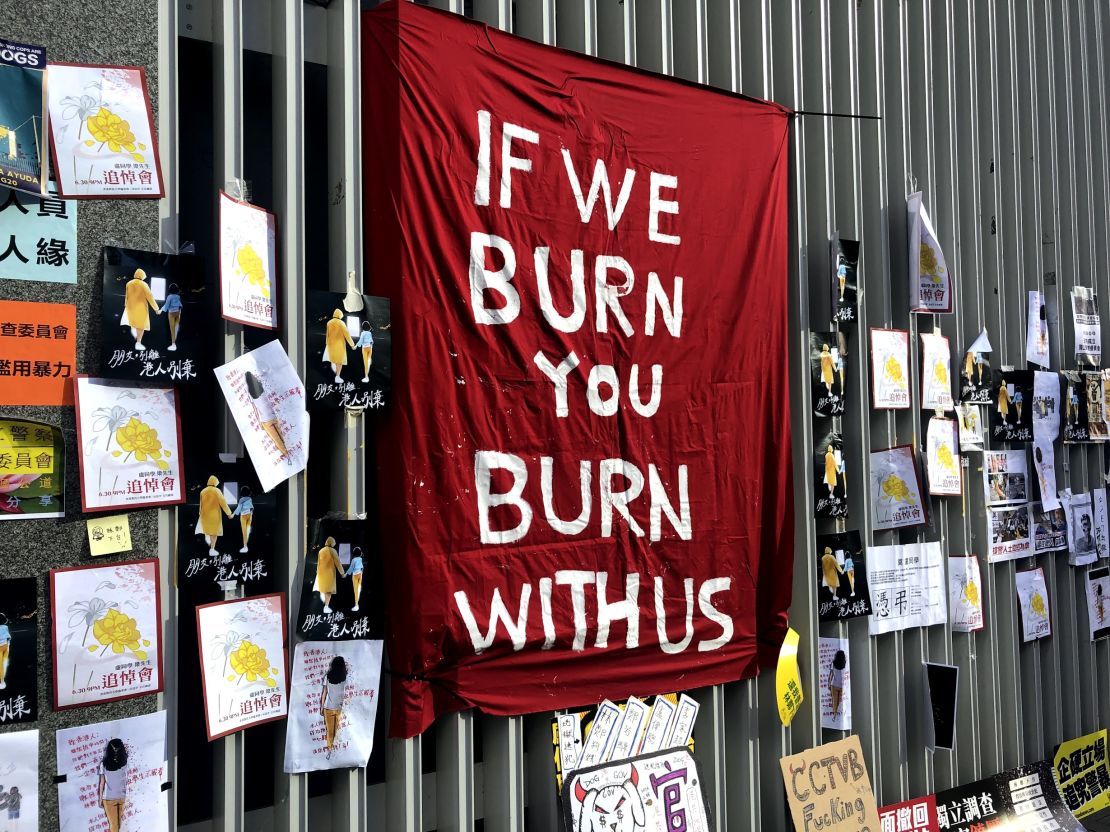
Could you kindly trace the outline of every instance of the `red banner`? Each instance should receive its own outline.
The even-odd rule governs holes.
[[[379,431],[378,460],[394,686],[392,732],[403,737],[420,732],[440,713],[469,706],[505,716],[737,680],[774,661],[785,632],[792,577],[793,516],[788,387],[787,284],[788,111],[778,105],[706,89],[526,41],[446,13],[404,2],[388,3],[363,17],[364,193],[370,291],[394,299],[394,407]]]

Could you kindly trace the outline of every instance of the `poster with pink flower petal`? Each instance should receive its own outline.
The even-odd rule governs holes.
[[[53,653],[54,706],[56,710],[125,699],[160,692],[163,688],[159,575],[157,558],[138,561],[57,569],[50,571],[51,641]]]
[[[278,593],[198,606],[196,610],[197,629],[208,738],[213,740],[252,726],[286,718],[288,710],[287,634],[284,593]]]
[[[79,376],[74,382],[82,506],[82,511],[91,512],[180,504],[184,502],[180,422],[176,389],[169,387],[137,387],[125,382]]]
[[[143,66],[86,65],[51,63],[47,69],[46,84],[54,173],[60,194],[66,198],[162,198],[164,193],[150,101]]]

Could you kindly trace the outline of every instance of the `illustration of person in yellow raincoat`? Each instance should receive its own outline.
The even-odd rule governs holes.
[[[823,481],[828,488],[830,497],[834,496],[838,480],[838,475],[840,472],[833,446],[831,443],[827,448],[825,455],[825,469]]]
[[[997,408],[1003,422],[1009,421],[1010,404],[1011,398],[1006,383],[1003,381],[999,387]]]
[[[161,311],[146,281],[146,272],[141,268],[135,270],[133,277],[129,280],[125,286],[124,313],[123,317],[130,329],[135,342],[135,349],[143,352],[146,348],[142,343],[143,336],[150,328],[149,312],[152,308],[156,315],[161,315]]]
[[[332,314],[332,318],[327,322],[325,335],[326,345],[322,361],[329,362],[334,373],[336,383],[342,383],[342,369],[347,363],[347,347],[354,349],[355,345],[344,322],[341,310],[335,309]]]
[[[330,536],[326,538],[324,546],[318,551],[317,573],[313,591],[318,592],[324,606],[323,610],[325,614],[331,614],[330,601],[336,591],[337,585],[336,573],[341,577],[347,577],[340,561],[338,553],[335,548],[336,542],[334,538]]]
[[[833,391],[834,375],[834,362],[827,343],[822,343],[819,357],[820,365],[820,377],[822,382],[826,387],[827,393],[831,396]]]
[[[208,478],[206,487],[199,494],[199,518],[194,532],[204,535],[209,547],[209,554],[214,556],[218,554],[216,547],[217,538],[223,535],[223,526],[221,512],[229,518],[233,516],[220,488],[218,478],[213,475]]]
[[[821,562],[823,582],[835,599],[840,583],[840,576],[843,571],[841,566],[834,555],[831,547],[825,547]]]

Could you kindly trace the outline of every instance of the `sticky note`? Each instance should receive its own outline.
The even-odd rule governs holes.
[[[125,514],[106,516],[87,520],[87,527],[90,551],[93,556],[102,556],[122,552],[131,551],[132,545],[129,523],[129,516]]]

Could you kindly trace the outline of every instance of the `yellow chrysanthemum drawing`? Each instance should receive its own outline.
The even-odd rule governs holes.
[[[911,502],[911,497],[909,489],[905,481],[895,474],[890,474],[884,480],[882,484],[882,493],[894,500],[907,503]]]
[[[1047,616],[1045,601],[1041,593],[1038,591],[1031,596],[1030,603],[1031,608],[1034,613],[1043,618]]]
[[[930,277],[934,283],[940,283],[941,279],[940,275],[945,270],[939,264],[935,249],[928,242],[922,241],[920,245],[919,269],[920,275]]]
[[[96,621],[93,626],[93,635],[104,648],[111,647],[113,653],[120,654],[130,649],[137,659],[145,660],[148,654],[139,648],[149,646],[149,641],[143,639],[135,620],[116,609],[111,608],[104,617]],[[98,648],[91,645],[88,652],[95,652]]]
[[[172,454],[169,450],[163,449],[156,430],[132,415],[128,422],[116,430],[115,438],[123,452],[133,453],[137,461],[144,462],[148,460],[152,461],[159,469],[164,471],[169,469],[169,465],[166,459]],[[121,452],[113,452],[113,456],[119,456]]]
[[[270,298],[269,281],[265,272],[265,267],[262,259],[249,243],[239,247],[236,257],[237,266],[241,273],[245,276],[247,283],[258,286],[264,298]]]
[[[86,141],[86,145],[91,146],[97,142],[107,146],[114,153],[119,153],[125,151],[137,162],[144,163],[144,157],[135,150],[145,147],[137,142],[128,122],[105,107],[101,107],[98,111],[87,119],[86,125],[93,140]]]
[[[898,360],[893,355],[888,357],[885,363],[884,368],[886,374],[889,379],[900,386],[904,386],[904,376],[902,366]]]
[[[956,467],[954,457],[951,448],[946,444],[942,444],[938,446],[936,454],[938,461],[942,467],[956,474]]]
[[[277,669],[270,666],[266,652],[263,648],[248,640],[243,640],[235,651],[230,654],[229,662],[236,675],[229,676],[228,681],[234,681],[237,674],[240,678],[245,676],[248,682],[262,682],[268,687],[273,688],[277,687],[277,681],[271,676],[277,674]]]
[[[942,385],[947,386],[949,382],[948,377],[948,370],[943,361],[938,360],[934,366],[934,373],[937,383]]]

